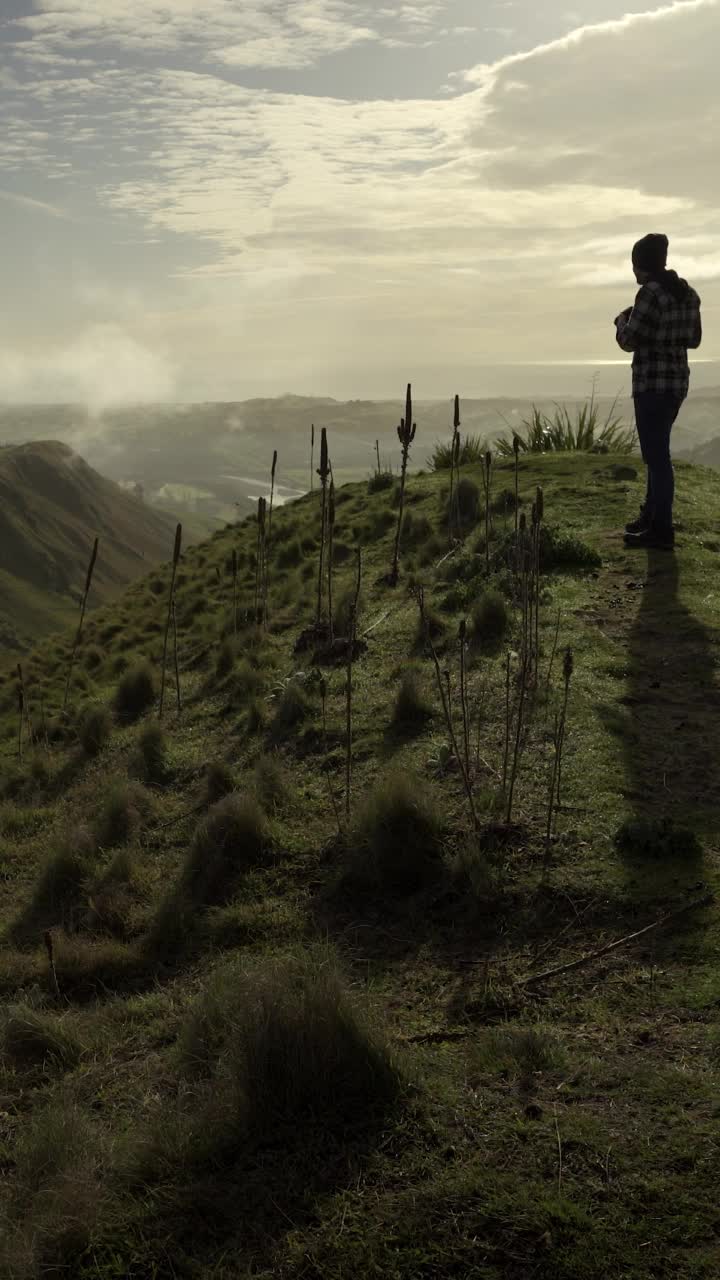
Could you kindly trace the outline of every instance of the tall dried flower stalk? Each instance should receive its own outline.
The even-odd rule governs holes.
[[[256,518],[256,560],[254,602],[254,621],[264,624],[265,618],[264,602],[265,598],[265,546],[267,503],[265,497],[259,497]]]
[[[401,446],[401,469],[398,519],[395,538],[392,567],[389,578],[390,585],[396,586],[399,575],[399,552],[404,503],[407,468],[410,447],[415,438],[416,430],[416,424],[412,422],[412,403],[411,384],[407,384],[405,418],[401,419],[397,431]]]
[[[453,720],[449,671],[445,673],[444,680],[437,653],[431,638],[429,624],[425,607],[424,588],[419,585],[411,589],[411,595],[417,602],[426,645],[432,659],[435,671],[437,685],[448,733],[450,749],[459,766],[474,830],[478,828],[478,820],[469,773],[465,766],[464,753],[460,752]]]
[[[314,489],[314,456],[315,434],[314,422],[311,426],[311,439],[310,462],[310,492],[312,493]]]
[[[346,687],[346,785],[345,803],[346,817],[350,817],[351,801],[352,759],[352,695],[353,691],[352,672],[352,667],[355,651],[357,631],[357,621],[362,571],[362,558],[361,547],[357,548],[357,568],[354,598],[350,610],[350,620],[348,629]]]
[[[377,469],[377,475],[379,476],[382,470],[381,465],[380,453],[379,444],[379,439],[376,439],[375,445],[376,449]]]
[[[520,442],[519,437],[514,433],[513,438],[514,468],[515,502],[515,534],[517,538],[518,531],[519,486],[519,464]]]
[[[511,821],[514,795],[520,760],[527,695],[528,671],[528,662],[529,658],[527,645],[525,645],[521,656],[519,689],[514,741],[507,796],[506,822],[509,826]]]
[[[491,485],[492,455],[489,450],[485,455],[485,539],[486,561],[486,573],[489,577],[490,569],[490,519]]]
[[[534,641],[535,663],[535,682],[537,685],[540,657],[539,626],[541,583],[541,558],[542,524],[544,517],[544,495],[542,487],[538,486],[536,492],[536,527],[534,569],[535,593],[535,632]]]
[[[459,648],[460,694],[463,728],[463,739],[465,755],[465,764],[466,772],[470,775],[470,726],[467,687],[466,653],[467,624],[465,619],[460,621],[458,634]]]
[[[546,824],[544,870],[549,865],[554,811],[560,806],[560,781],[570,685],[574,663],[572,650],[568,648],[565,654],[563,665],[564,691],[562,707],[555,719],[554,734],[554,753],[549,792],[547,820]]]
[[[89,592],[98,552],[99,541],[96,536],[94,543],[87,571],[84,591],[81,602],[79,623],[69,661],[63,704],[63,709],[66,708],[68,699],[73,668],[76,655],[81,639],[84,620]]]
[[[454,400],[453,431],[451,451],[449,509],[448,530],[449,538],[451,542],[456,513],[454,500],[457,490],[455,481],[457,471],[457,484],[459,488],[460,444],[460,410],[459,395],[456,394]],[[458,511],[458,524],[459,522],[459,509]]]
[[[272,522],[274,499],[275,479],[278,455],[275,449],[273,453],[271,471],[271,485],[268,524],[268,542],[270,542],[272,531]]]
[[[331,479],[328,496],[327,527],[328,553],[327,558],[328,596],[328,611],[330,638],[331,644],[334,638],[333,593],[333,563],[335,516],[335,488],[334,483]]]
[[[53,936],[51,930],[46,930],[43,934],[43,939],[48,959],[50,976],[53,992],[58,998],[60,995],[60,990],[55,961]]]
[[[511,665],[512,655],[509,649],[506,656],[505,673],[505,728],[502,781],[503,794],[507,795],[507,788],[512,718],[511,709]]]
[[[179,522],[176,528],[167,615],[164,633],[161,674],[161,683],[158,718],[163,716],[166,673],[167,651],[169,632],[173,613],[177,568],[181,553],[182,537],[182,526]]]
[[[327,528],[327,507],[328,481],[330,477],[330,468],[327,435],[326,427],[321,429],[320,459],[320,465],[317,472],[320,478],[322,494],[321,499],[321,522],[317,601],[316,626],[320,628],[322,615],[323,579],[325,547]]]

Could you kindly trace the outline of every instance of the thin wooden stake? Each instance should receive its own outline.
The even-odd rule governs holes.
[[[182,524],[178,523],[176,529],[173,556],[170,590],[168,602],[168,609],[164,633],[161,674],[161,684],[158,717],[162,718],[163,712],[166,675],[166,666],[169,631],[172,619],[177,568],[181,552],[182,538]]]
[[[82,598],[79,623],[69,661],[63,704],[63,709],[66,708],[69,694],[72,672],[77,650],[80,643],[89,592],[98,552],[99,540],[96,536],[94,543],[86,576],[85,586]]]
[[[347,654],[346,705],[346,793],[345,800],[346,818],[350,818],[351,804],[352,743],[352,666],[354,654],[357,628],[357,619],[361,581],[362,566],[361,547],[357,548],[357,573],[354,600],[351,607]]]

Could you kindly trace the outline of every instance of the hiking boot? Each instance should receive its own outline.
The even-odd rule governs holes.
[[[672,527],[666,529],[650,526],[642,529],[636,533],[626,532],[624,538],[625,545],[629,548],[643,548],[665,550],[673,550],[675,542],[674,531]]]
[[[638,517],[634,520],[627,523],[625,527],[625,533],[634,535],[642,532],[648,528],[650,524],[650,517],[645,508],[641,507]]]

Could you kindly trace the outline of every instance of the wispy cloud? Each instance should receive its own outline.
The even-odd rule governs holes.
[[[68,212],[59,206],[15,192],[6,190],[0,188],[0,200],[16,205],[22,208],[43,213],[55,218],[69,221],[73,220]]]

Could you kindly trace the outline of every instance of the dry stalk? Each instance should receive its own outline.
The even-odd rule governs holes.
[[[470,733],[466,673],[466,645],[467,625],[464,618],[460,623],[458,636],[459,642],[460,693],[463,727],[463,736],[465,756],[465,766],[468,777],[470,773]]]
[[[485,455],[485,539],[486,561],[486,575],[489,576],[490,572],[490,517],[491,483],[492,455],[488,450]]]
[[[333,600],[333,562],[335,519],[335,489],[332,479],[329,487],[327,516],[328,532],[328,549],[327,566],[328,588],[328,608],[330,639],[332,645],[334,637]]]
[[[310,491],[312,494],[314,487],[314,455],[315,433],[314,422],[311,426],[311,439],[310,462]]]
[[[176,601],[174,595],[171,604],[172,612],[173,642],[177,708],[178,714],[180,713],[182,708],[181,703],[180,677],[179,670],[178,647],[177,616]]]
[[[511,652],[509,649],[506,656],[505,677],[505,732],[502,781],[503,795],[507,794],[507,785],[509,761],[511,728]]]
[[[77,651],[81,640],[83,624],[86,610],[88,597],[98,552],[99,541],[96,536],[94,543],[87,571],[85,585],[81,603],[79,623],[69,661],[63,704],[63,710],[67,706],[72,672]]]
[[[559,726],[559,740],[556,754],[557,758],[557,785],[556,792],[558,809],[561,803],[561,781],[562,759],[565,735],[570,684],[574,667],[573,649],[568,648],[565,654],[563,666],[564,694]]]
[[[316,625],[319,630],[322,616],[322,605],[324,558],[327,522],[327,503],[328,481],[330,474],[327,434],[326,428],[322,427],[321,431],[320,462],[318,473],[321,483],[322,496],[321,501],[321,522],[318,585],[316,620]]]
[[[518,534],[519,500],[519,464],[520,442],[518,435],[514,434],[513,439],[514,467],[515,499],[515,531],[516,539]]]
[[[396,430],[401,444],[401,469],[398,519],[394,545],[393,560],[389,580],[391,586],[397,585],[399,574],[399,553],[408,459],[410,447],[415,438],[416,430],[416,424],[412,422],[412,403],[411,384],[407,384],[405,416]]]
[[[528,666],[528,658],[526,647],[521,659],[520,676],[515,737],[507,798],[506,823],[510,824],[512,817],[512,808],[520,758],[527,690]]]
[[[54,994],[60,998],[60,990],[55,963],[53,937],[51,930],[46,930],[43,935],[43,939],[48,959],[50,976]]]
[[[171,579],[167,616],[165,625],[163,647],[161,673],[161,683],[158,718],[163,716],[166,671],[167,651],[169,632],[173,611],[177,568],[181,552],[182,536],[182,524],[178,523],[176,529],[173,556]]]

